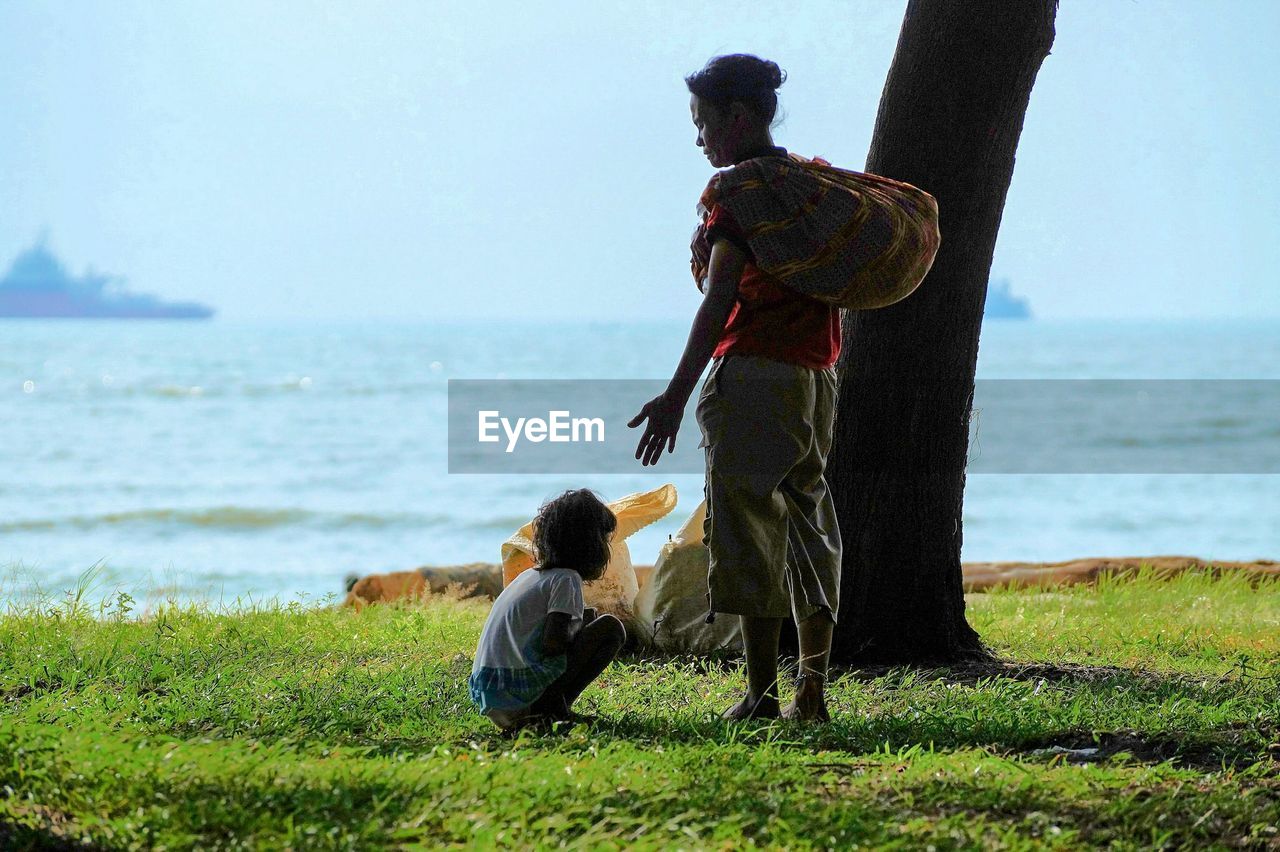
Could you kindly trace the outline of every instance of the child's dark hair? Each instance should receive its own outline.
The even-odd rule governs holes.
[[[578,572],[586,582],[592,581],[602,576],[610,558],[610,538],[617,526],[617,519],[612,510],[590,489],[568,490],[542,505],[534,522],[533,545],[538,569],[567,568]]]
[[[711,103],[719,110],[724,110],[734,101],[740,101],[767,124],[772,124],[777,108],[777,90],[787,77],[776,63],[750,54],[731,54],[713,57],[703,68],[684,78],[689,91],[703,100]]]

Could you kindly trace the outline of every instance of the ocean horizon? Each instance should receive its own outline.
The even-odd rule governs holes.
[[[98,590],[184,599],[319,598],[341,592],[344,575],[498,560],[501,542],[532,516],[541,501],[567,487],[592,487],[607,499],[673,482],[681,498],[673,514],[629,539],[634,563],[648,565],[701,499],[701,476],[665,473],[662,465],[621,475],[448,474],[445,417],[448,379],[667,379],[689,332],[687,321],[536,321],[513,326],[487,321],[215,321],[12,320],[1,323],[0,386],[6,405],[5,478],[0,484],[0,596],[10,602],[73,588],[93,565]],[[1280,557],[1280,476],[1265,474],[970,474],[967,480],[962,558],[966,561],[1054,561],[1095,556],[1182,554],[1211,559],[1248,560]],[[988,320],[981,337],[978,379],[1280,379],[1280,320]],[[679,441],[698,442],[697,425],[686,418]]]

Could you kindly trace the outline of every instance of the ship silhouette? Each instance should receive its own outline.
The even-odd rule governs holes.
[[[1009,319],[1025,319],[1030,318],[1031,314],[1028,304],[1025,298],[1013,295],[1010,290],[1010,285],[1007,277],[990,283],[987,290],[984,312],[984,318]]]
[[[214,315],[214,309],[196,302],[164,302],[151,295],[131,293],[124,288],[124,280],[118,277],[96,274],[91,269],[78,278],[71,277],[56,256],[48,249],[43,235],[35,245],[20,253],[14,260],[6,276],[0,280],[0,318],[130,318],[203,319]]]

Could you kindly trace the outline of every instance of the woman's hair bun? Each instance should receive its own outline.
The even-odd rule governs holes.
[[[763,64],[763,69],[766,75],[766,79],[770,88],[777,89],[785,82],[786,76],[776,62],[766,60]]]

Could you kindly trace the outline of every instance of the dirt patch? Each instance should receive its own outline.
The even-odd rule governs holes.
[[[59,811],[39,804],[11,805],[12,814],[0,818],[0,848],[8,849],[57,850],[96,850],[104,847],[85,842],[71,840],[70,828],[73,822],[71,818]]]
[[[1001,752],[1006,757],[1034,757],[1070,763],[1091,763],[1112,759],[1125,753],[1136,761],[1144,763],[1162,763],[1168,761],[1178,767],[1205,773],[1236,769],[1263,763],[1267,765],[1262,775],[1280,779],[1280,764],[1276,763],[1277,752],[1270,747],[1261,753],[1245,742],[1234,730],[1218,731],[1212,740],[1189,740],[1166,736],[1149,735],[1134,731],[1094,732],[1057,735],[1037,742],[1028,743],[1016,751]]]

